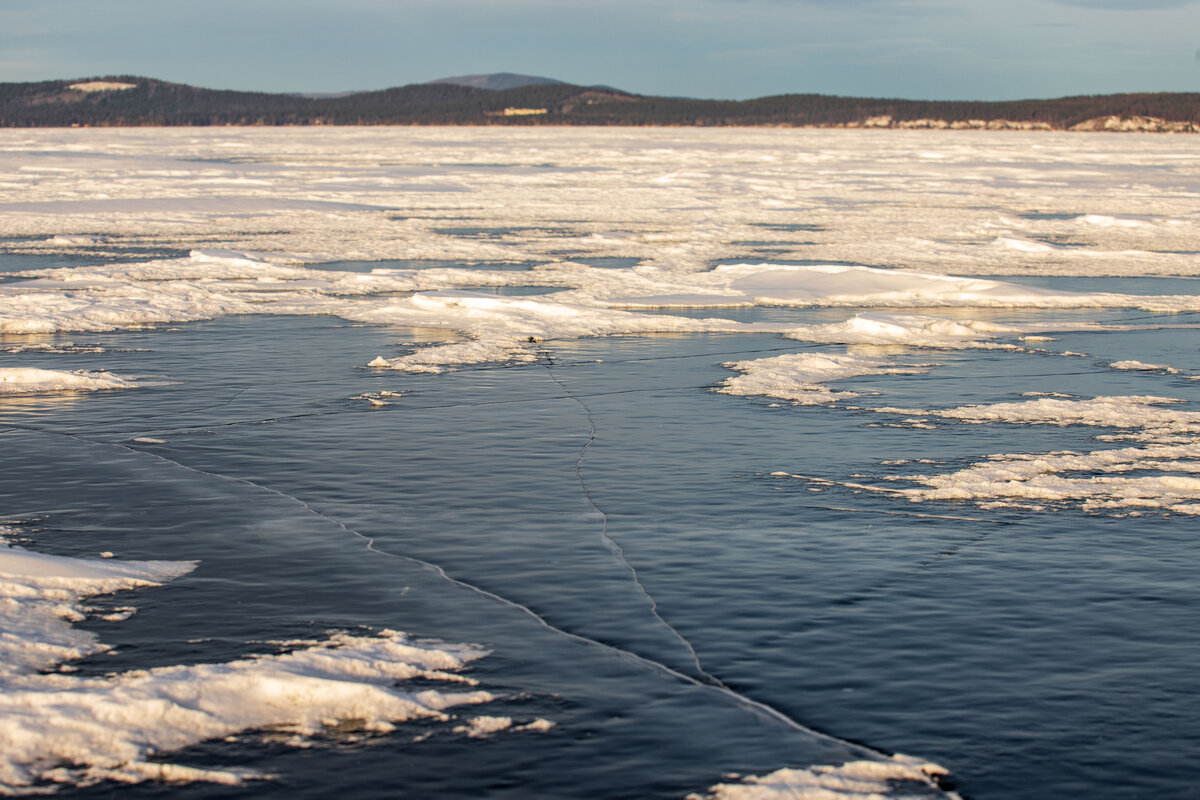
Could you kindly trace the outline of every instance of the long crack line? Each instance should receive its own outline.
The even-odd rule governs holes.
[[[636,568],[628,559],[623,548],[609,533],[608,515],[596,502],[584,477],[583,466],[588,450],[596,440],[597,432],[593,411],[583,398],[572,391],[557,375],[553,369],[554,364],[552,355],[543,349],[544,365],[549,376],[571,400],[575,402],[584,410],[589,427],[587,439],[579,452],[574,468],[576,476],[586,501],[601,518],[600,537],[604,545],[628,571],[639,592],[645,599],[654,617],[681,643],[691,656],[697,672],[706,684],[736,693],[725,682],[705,669],[693,644],[674,626],[663,617],[656,600],[646,587]]]
[[[148,457],[194,474],[251,487],[293,502],[307,513],[332,524],[346,533],[364,541],[367,550],[383,557],[401,560],[432,572],[447,582],[525,614],[545,629],[587,646],[597,647],[620,657],[697,687],[718,692],[740,705],[769,717],[800,733],[844,747],[867,759],[886,760],[891,754],[862,743],[850,741],[807,727],[779,709],[741,694],[706,672],[707,679],[703,680],[633,651],[557,627],[528,606],[451,575],[440,565],[411,556],[394,553],[377,548],[373,537],[351,528],[343,522],[316,509],[303,500],[278,489],[246,479],[189,466],[159,454],[146,452],[122,444],[91,440],[81,435],[43,430],[17,429],[59,436],[88,444],[119,449],[143,457]]]

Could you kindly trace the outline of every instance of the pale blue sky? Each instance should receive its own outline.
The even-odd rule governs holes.
[[[607,84],[638,93],[739,99],[791,92],[940,99],[1009,99],[1134,91],[1200,91],[1200,0],[391,0],[0,0],[0,82],[133,73],[212,88],[319,92],[384,88],[454,75],[506,71],[545,76],[581,84]]]

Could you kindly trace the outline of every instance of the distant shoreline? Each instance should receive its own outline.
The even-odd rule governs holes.
[[[452,83],[415,84],[377,91],[322,96],[213,90],[133,76],[109,76],[100,78],[0,84],[0,128],[147,127],[468,126],[751,127],[841,129],[1081,131],[1094,132],[1200,133],[1200,93],[1145,93],[1068,97],[1044,100],[992,101],[928,101],[793,94],[738,101],[704,100],[637,95],[608,87],[545,83],[500,90]]]
[[[1010,125],[975,128],[951,125],[891,126],[754,124],[689,125],[684,123],[594,123],[590,124],[550,123],[537,125],[472,123],[405,122],[312,124],[296,123],[262,124],[253,123],[203,124],[166,124],[144,123],[111,124],[29,125],[0,125],[0,130],[44,130],[187,129],[297,129],[439,128],[529,129],[533,128],[574,129],[592,128],[685,130],[692,129],[767,130],[880,131],[943,131],[1077,133],[1138,133],[1171,135],[1200,133],[1200,126],[1192,123],[1167,123],[1192,126],[1188,129],[1115,127],[1111,128],[1061,128],[1025,126],[1016,121],[1001,120]],[[1129,120],[1121,120],[1121,124],[1129,124]]]

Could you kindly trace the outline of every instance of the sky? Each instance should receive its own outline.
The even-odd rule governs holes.
[[[544,76],[582,85],[603,84],[642,94],[738,99],[794,92],[925,99],[997,100],[1146,91],[1200,91],[1200,0],[0,0],[0,83],[114,75],[139,75],[211,88],[285,92],[329,92],[379,89],[458,75],[505,72]]]

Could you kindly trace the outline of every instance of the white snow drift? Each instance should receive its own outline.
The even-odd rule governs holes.
[[[131,378],[105,372],[85,371],[68,371],[34,368],[0,367],[0,395],[69,391],[91,391],[135,388],[144,385]]]
[[[749,324],[722,319],[631,312],[622,308],[777,305],[913,308],[976,306],[1012,308],[1139,308],[1158,311],[1200,310],[1200,297],[1058,292],[995,281],[874,268],[819,265],[802,267],[765,264],[720,267],[708,272],[669,271],[658,267],[612,270],[574,264],[531,271],[458,269],[380,269],[366,273],[283,265],[263,254],[197,250],[185,258],[98,267],[50,269],[19,273],[16,280],[0,283],[0,334],[114,330],[207,319],[234,314],[333,315],[353,321],[415,326],[459,332],[465,340],[398,356],[379,356],[371,366],[414,371],[439,371],[450,365],[535,357],[527,343],[551,339],[658,332],[769,331],[811,341],[893,344],[934,347],[988,347],[987,339],[1020,332],[1011,326],[914,314],[860,314],[840,324],[809,326]],[[483,284],[492,286],[546,284],[570,290],[541,296],[505,297],[462,289]]]
[[[420,643],[392,630],[366,637],[335,633],[324,641],[290,642],[291,651],[281,655],[261,655],[225,663],[163,667],[98,678],[71,676],[67,662],[107,649],[96,637],[71,626],[92,612],[86,604],[88,597],[156,585],[188,573],[196,566],[190,562],[130,562],[56,557],[0,544],[0,795],[43,794],[64,782],[85,785],[103,780],[134,782],[145,780],[238,782],[263,776],[231,770],[193,768],[165,760],[162,755],[202,741],[253,729],[273,728],[311,737],[351,721],[355,728],[371,732],[391,732],[398,723],[417,718],[450,719],[448,708],[487,702],[492,697],[458,672],[485,652],[475,646]],[[463,690],[405,689],[395,683],[415,678],[461,686]],[[543,721],[522,729],[545,730],[550,724]],[[110,618],[119,619],[133,611],[126,608]],[[66,672],[44,674],[59,664]]]
[[[805,769],[784,768],[765,776],[749,776],[736,783],[715,784],[706,795],[690,795],[688,800],[881,800],[886,797],[900,800],[907,796],[905,788],[919,787],[923,790],[920,796],[927,796],[927,790],[936,787],[937,778],[948,773],[942,767],[898,754],[888,761],[855,761],[836,766],[816,766]],[[954,792],[945,792],[942,796],[954,800],[960,796]]]
[[[924,367],[916,365],[899,365],[890,359],[874,357],[820,353],[797,353],[761,359],[729,363],[724,366],[745,373],[728,379],[716,389],[725,394],[748,396],[759,395],[785,399],[801,405],[814,405],[858,397],[860,393],[847,390],[834,390],[823,384],[868,375],[895,374],[915,374],[925,371]]]

